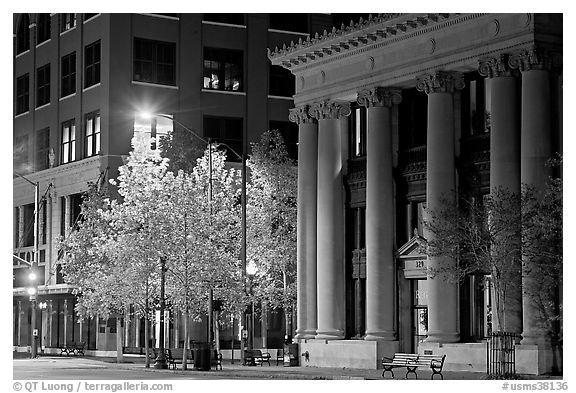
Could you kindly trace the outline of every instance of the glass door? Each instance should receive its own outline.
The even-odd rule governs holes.
[[[413,288],[413,303],[412,322],[413,348],[413,353],[418,353],[418,345],[427,338],[428,326],[427,292],[427,281],[424,279],[412,280]]]

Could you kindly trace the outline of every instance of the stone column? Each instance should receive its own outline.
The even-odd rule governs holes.
[[[54,323],[54,313],[53,300],[48,300],[48,309],[47,307],[48,313],[48,341],[47,346],[52,347],[54,346],[55,341],[53,325]]]
[[[454,107],[453,102],[453,94],[456,89],[461,89],[465,86],[463,74],[455,72],[438,71],[418,78],[417,83],[417,90],[425,92],[428,96],[427,164],[426,198],[427,210],[433,211],[442,207],[442,199],[454,199],[456,190],[455,183]],[[444,267],[455,264],[454,259],[445,257],[430,257],[428,261],[429,268],[428,281],[428,333],[427,342],[459,342],[459,297],[457,284],[450,283],[439,277],[434,277],[434,270],[440,266]],[[425,231],[425,236],[428,241],[434,240],[432,233]]]
[[[491,79],[491,105],[489,109],[491,117],[490,150],[490,188],[493,198],[506,198],[508,193],[517,194],[517,214],[520,214],[520,104],[517,98],[518,81],[517,73],[508,66],[508,55],[501,55],[497,57],[481,59],[479,63],[479,73]],[[501,305],[493,304],[493,329],[522,334],[522,294],[521,263],[520,254],[514,257],[510,255],[510,248],[520,247],[521,237],[521,227],[513,234],[505,234],[506,238],[496,242],[506,249],[501,252],[495,250],[495,259],[505,254],[507,258],[507,266],[500,270],[504,272],[503,280],[508,282],[506,296]]]
[[[552,131],[551,84],[550,75],[551,59],[547,54],[536,48],[523,50],[510,56],[509,63],[512,68],[517,68],[522,72],[521,125],[521,182],[526,185],[532,186],[539,191],[544,189],[551,173],[550,168],[545,164],[552,155]],[[537,277],[539,268],[535,267],[540,263],[533,258],[524,256],[522,282],[524,292],[523,301],[523,335],[522,344],[550,344],[552,337],[552,330],[546,314],[547,304],[554,301],[547,288],[541,288],[541,280]]]
[[[367,156],[366,169],[367,173],[366,194],[366,333],[365,340],[385,340],[392,341],[397,338],[394,325],[395,315],[395,301],[394,214],[394,191],[392,145],[392,105],[401,103],[401,90],[378,87],[372,90],[364,90],[358,93],[358,103],[367,107],[368,118],[367,137]]]
[[[311,339],[316,335],[317,321],[317,300],[316,291],[317,251],[316,247],[317,231],[317,178],[318,156],[318,128],[316,120],[311,117],[308,112],[309,107],[305,105],[290,110],[289,117],[290,121],[297,123],[299,127],[298,160],[297,235],[297,322],[296,339]]]
[[[136,316],[135,317],[135,345],[133,346],[138,347],[140,347],[140,325],[141,321],[140,317]]]
[[[340,117],[350,115],[350,109],[348,105],[329,101],[324,101],[311,106],[309,111],[310,115],[318,120],[318,132],[317,233],[317,284],[318,324],[316,338],[330,340],[344,338],[345,320],[344,236],[344,196],[342,168],[342,155]]]

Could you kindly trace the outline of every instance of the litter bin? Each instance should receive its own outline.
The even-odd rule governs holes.
[[[200,371],[207,371],[211,370],[211,357],[210,344],[206,342],[207,343],[196,343],[192,349],[194,356],[194,369]]]
[[[298,348],[298,344],[294,343],[289,343],[291,344],[285,344],[284,349],[284,367],[297,366],[299,365]]]

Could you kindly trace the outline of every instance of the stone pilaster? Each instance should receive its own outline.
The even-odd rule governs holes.
[[[551,81],[550,70],[553,64],[552,57],[547,53],[538,48],[530,48],[510,55],[509,63],[512,68],[520,70],[522,75],[521,122],[521,151],[520,155],[521,169],[521,182],[538,190],[543,190],[551,174],[550,168],[545,164],[552,155],[552,132]],[[523,255],[523,265],[522,284],[524,293],[523,300],[523,337],[522,344],[549,344],[553,339],[554,333],[547,316],[546,304],[553,301],[553,294],[548,291],[552,288],[541,288],[541,280],[538,275],[540,260]]]
[[[491,193],[495,198],[506,197],[507,192],[518,195],[517,214],[520,214],[520,103],[517,98],[518,72],[510,68],[508,61],[508,55],[503,54],[497,57],[480,59],[479,64],[479,74],[491,78],[491,105],[489,109],[491,117],[490,150],[490,187]],[[511,248],[520,246],[522,228],[518,228],[517,232],[512,235],[508,233],[505,238],[495,242],[507,250],[495,250],[497,259],[502,255],[506,255],[508,259],[504,268],[500,269],[502,278],[510,283],[502,304],[493,304],[493,330],[500,330],[520,334],[522,333],[522,293],[521,262],[520,255],[513,256],[510,252]]]
[[[309,114],[318,121],[318,131],[317,232],[317,306],[318,324],[316,338],[330,340],[344,338],[345,320],[345,288],[344,265],[344,194],[342,172],[342,154],[340,118],[350,114],[350,109],[348,105],[335,102],[325,101],[310,106]]]
[[[427,167],[426,198],[427,210],[434,211],[442,207],[442,199],[455,198],[455,175],[454,114],[453,94],[457,89],[461,89],[465,86],[463,74],[455,72],[438,71],[418,78],[416,88],[428,95]],[[431,256],[428,261],[429,266],[428,283],[428,333],[427,342],[458,342],[460,337],[459,328],[459,297],[457,284],[450,283],[438,277],[434,277],[434,270],[441,266],[444,267],[456,264],[453,258]],[[429,241],[434,240],[431,232],[425,230],[425,236]]]
[[[371,90],[364,90],[358,93],[358,103],[367,107],[368,118],[367,137],[367,158],[366,211],[366,340],[386,340],[391,341],[397,339],[394,325],[395,315],[395,269],[394,246],[394,194],[392,136],[392,106],[401,102],[401,90],[377,87]]]
[[[317,237],[317,179],[318,157],[318,130],[317,121],[309,115],[307,104],[290,110],[289,120],[299,125],[298,163],[297,232],[297,320],[296,339],[311,339],[316,335],[317,321],[317,299],[316,295],[317,257],[316,241]]]

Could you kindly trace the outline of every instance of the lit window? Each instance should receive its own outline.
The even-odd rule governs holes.
[[[243,91],[243,55],[242,51],[211,48],[204,48],[204,68],[203,87],[207,89],[231,91]]]
[[[76,14],[74,13],[66,13],[60,15],[61,24],[60,28],[61,26],[60,32],[63,32],[71,29],[75,27],[76,25]]]
[[[354,157],[364,156],[366,153],[366,139],[367,117],[367,112],[365,107],[355,106],[357,107],[353,107],[351,119],[350,123],[351,129],[350,131],[351,139],[352,150]]]
[[[75,131],[75,123],[74,119],[62,123],[62,131],[61,154],[61,163],[66,163],[71,162],[75,160],[75,148],[76,144]]]
[[[88,157],[98,154],[100,151],[100,139],[101,135],[100,120],[100,116],[99,112],[94,112],[86,115],[86,130],[85,134],[86,140],[85,147],[86,149],[85,156]]]
[[[136,116],[134,122],[134,134],[140,133],[146,143],[148,143],[151,150],[161,150],[162,144],[162,140],[168,136],[173,130],[173,119],[160,116],[145,117],[143,116]]]

